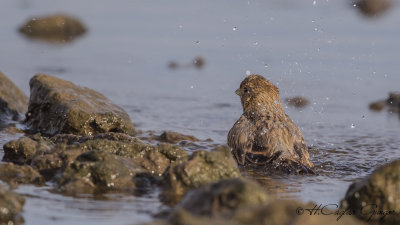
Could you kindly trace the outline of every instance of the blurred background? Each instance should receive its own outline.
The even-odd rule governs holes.
[[[0,10],[0,70],[29,96],[29,80],[35,73],[44,73],[62,78],[99,91],[125,109],[138,129],[158,132],[170,130],[192,135],[202,139],[212,138],[215,143],[225,144],[227,132],[242,112],[239,97],[233,93],[246,75],[256,73],[264,76],[279,87],[282,100],[299,95],[308,100],[308,106],[298,108],[285,104],[285,110],[301,129],[308,145],[318,149],[311,152],[312,161],[322,169],[318,177],[282,178],[292,190],[290,196],[306,200],[339,202],[350,183],[366,175],[377,166],[399,158],[400,132],[399,114],[391,111],[374,112],[369,109],[369,103],[387,98],[390,91],[400,91],[399,61],[400,57],[400,2],[395,0],[373,0],[354,2],[347,0],[320,0],[188,1],[172,0],[168,1],[96,0],[2,0]],[[57,196],[44,190],[26,187],[19,191],[33,196],[27,202],[24,217],[28,224],[56,222],[60,224],[99,222],[118,224],[128,224],[150,220],[151,211],[162,207],[154,193],[140,199],[132,197],[108,201],[77,199]],[[58,13],[76,17],[86,28],[86,32],[79,37],[59,42],[31,39],[18,31],[27,22]],[[9,140],[2,138],[2,143]]]

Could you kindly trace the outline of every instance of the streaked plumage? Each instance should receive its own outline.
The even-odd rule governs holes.
[[[263,77],[259,75],[250,75],[244,79],[236,93],[240,96],[243,109],[243,113],[228,133],[228,143],[237,162],[241,165],[256,165],[279,170],[283,170],[292,173],[312,173],[313,164],[309,159],[309,154],[302,133],[289,117],[285,113],[281,104],[278,88]]]

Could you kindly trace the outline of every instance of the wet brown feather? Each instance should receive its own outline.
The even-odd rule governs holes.
[[[309,155],[302,133],[289,117],[285,113],[282,107],[280,98],[278,88],[263,77],[259,75],[250,75],[243,80],[237,92],[240,96],[243,109],[243,113],[228,133],[228,143],[238,163],[242,165],[251,164],[265,165],[274,163],[278,165],[283,162],[292,162],[310,168],[314,167],[312,163],[309,159]]]

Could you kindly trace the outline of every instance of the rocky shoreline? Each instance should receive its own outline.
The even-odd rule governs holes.
[[[171,206],[171,210],[152,224],[329,224],[337,224],[337,215],[332,211],[326,211],[330,216],[320,216],[301,214],[295,210],[311,208],[313,204],[294,201],[278,200],[276,196],[257,183],[243,177],[228,147],[214,144],[208,140],[202,141],[192,136],[166,131],[159,135],[141,135],[143,131],[136,131],[130,117],[125,111],[103,95],[95,91],[49,75],[41,74],[35,75],[30,81],[30,93],[29,103],[20,90],[4,75],[0,73],[0,84],[7,84],[7,89],[2,88],[0,93],[1,107],[1,118],[9,117],[27,126],[23,136],[5,144],[3,162],[0,166],[0,179],[10,187],[0,186],[0,204],[8,213],[0,215],[0,223],[22,223],[21,212],[24,202],[23,197],[11,191],[19,185],[28,184],[40,186],[51,185],[55,193],[78,197],[82,194],[101,195],[107,193],[124,193],[134,195],[157,187],[161,188],[160,200],[167,205]],[[359,209],[365,201],[373,203],[381,210],[400,210],[400,200],[395,190],[400,190],[400,165],[397,161],[376,170],[372,175],[361,182],[351,185],[342,203],[342,208]],[[354,215],[343,217],[340,224],[365,224],[368,218],[354,212]],[[372,220],[384,224],[400,223],[400,216],[388,216],[383,219]],[[213,150],[203,149],[200,143],[209,143]],[[196,146],[190,155],[186,149],[187,146]]]

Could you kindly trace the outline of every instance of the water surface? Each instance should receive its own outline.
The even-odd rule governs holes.
[[[310,157],[318,168],[319,176],[294,176],[275,178],[281,198],[294,198],[321,203],[337,203],[344,195],[349,184],[367,175],[377,167],[400,157],[400,121],[398,115],[370,112],[367,106],[370,102],[386,98],[389,91],[399,91],[398,60],[400,56],[399,1],[393,1],[393,7],[377,19],[364,17],[348,0],[330,1],[290,1],[286,0],[252,1],[137,1],[119,0],[115,1],[3,0],[0,10],[0,69],[29,96],[28,80],[36,73],[47,73],[99,91],[124,108],[129,113],[137,129],[157,131],[171,130],[193,135],[201,139],[211,138],[218,144],[225,144],[227,132],[241,114],[240,101],[234,92],[247,73],[260,73],[279,87],[282,99],[300,94],[310,100],[310,105],[304,109],[284,108],[290,117],[299,125],[309,146],[313,146]],[[16,191],[26,194],[27,200],[23,214],[27,224],[135,224],[152,220],[151,215],[164,208],[157,198],[158,190],[144,196],[111,196],[107,199],[72,198],[50,193],[47,188],[23,186]],[[16,31],[29,17],[61,12],[78,16],[89,29],[88,34],[70,44],[56,45],[27,40]],[[181,64],[189,64],[197,56],[203,57],[206,63],[203,69],[187,68],[172,70],[168,68],[168,62],[175,61]],[[0,144],[17,137],[0,132]],[[253,174],[248,176],[261,180],[270,178],[260,178]]]

